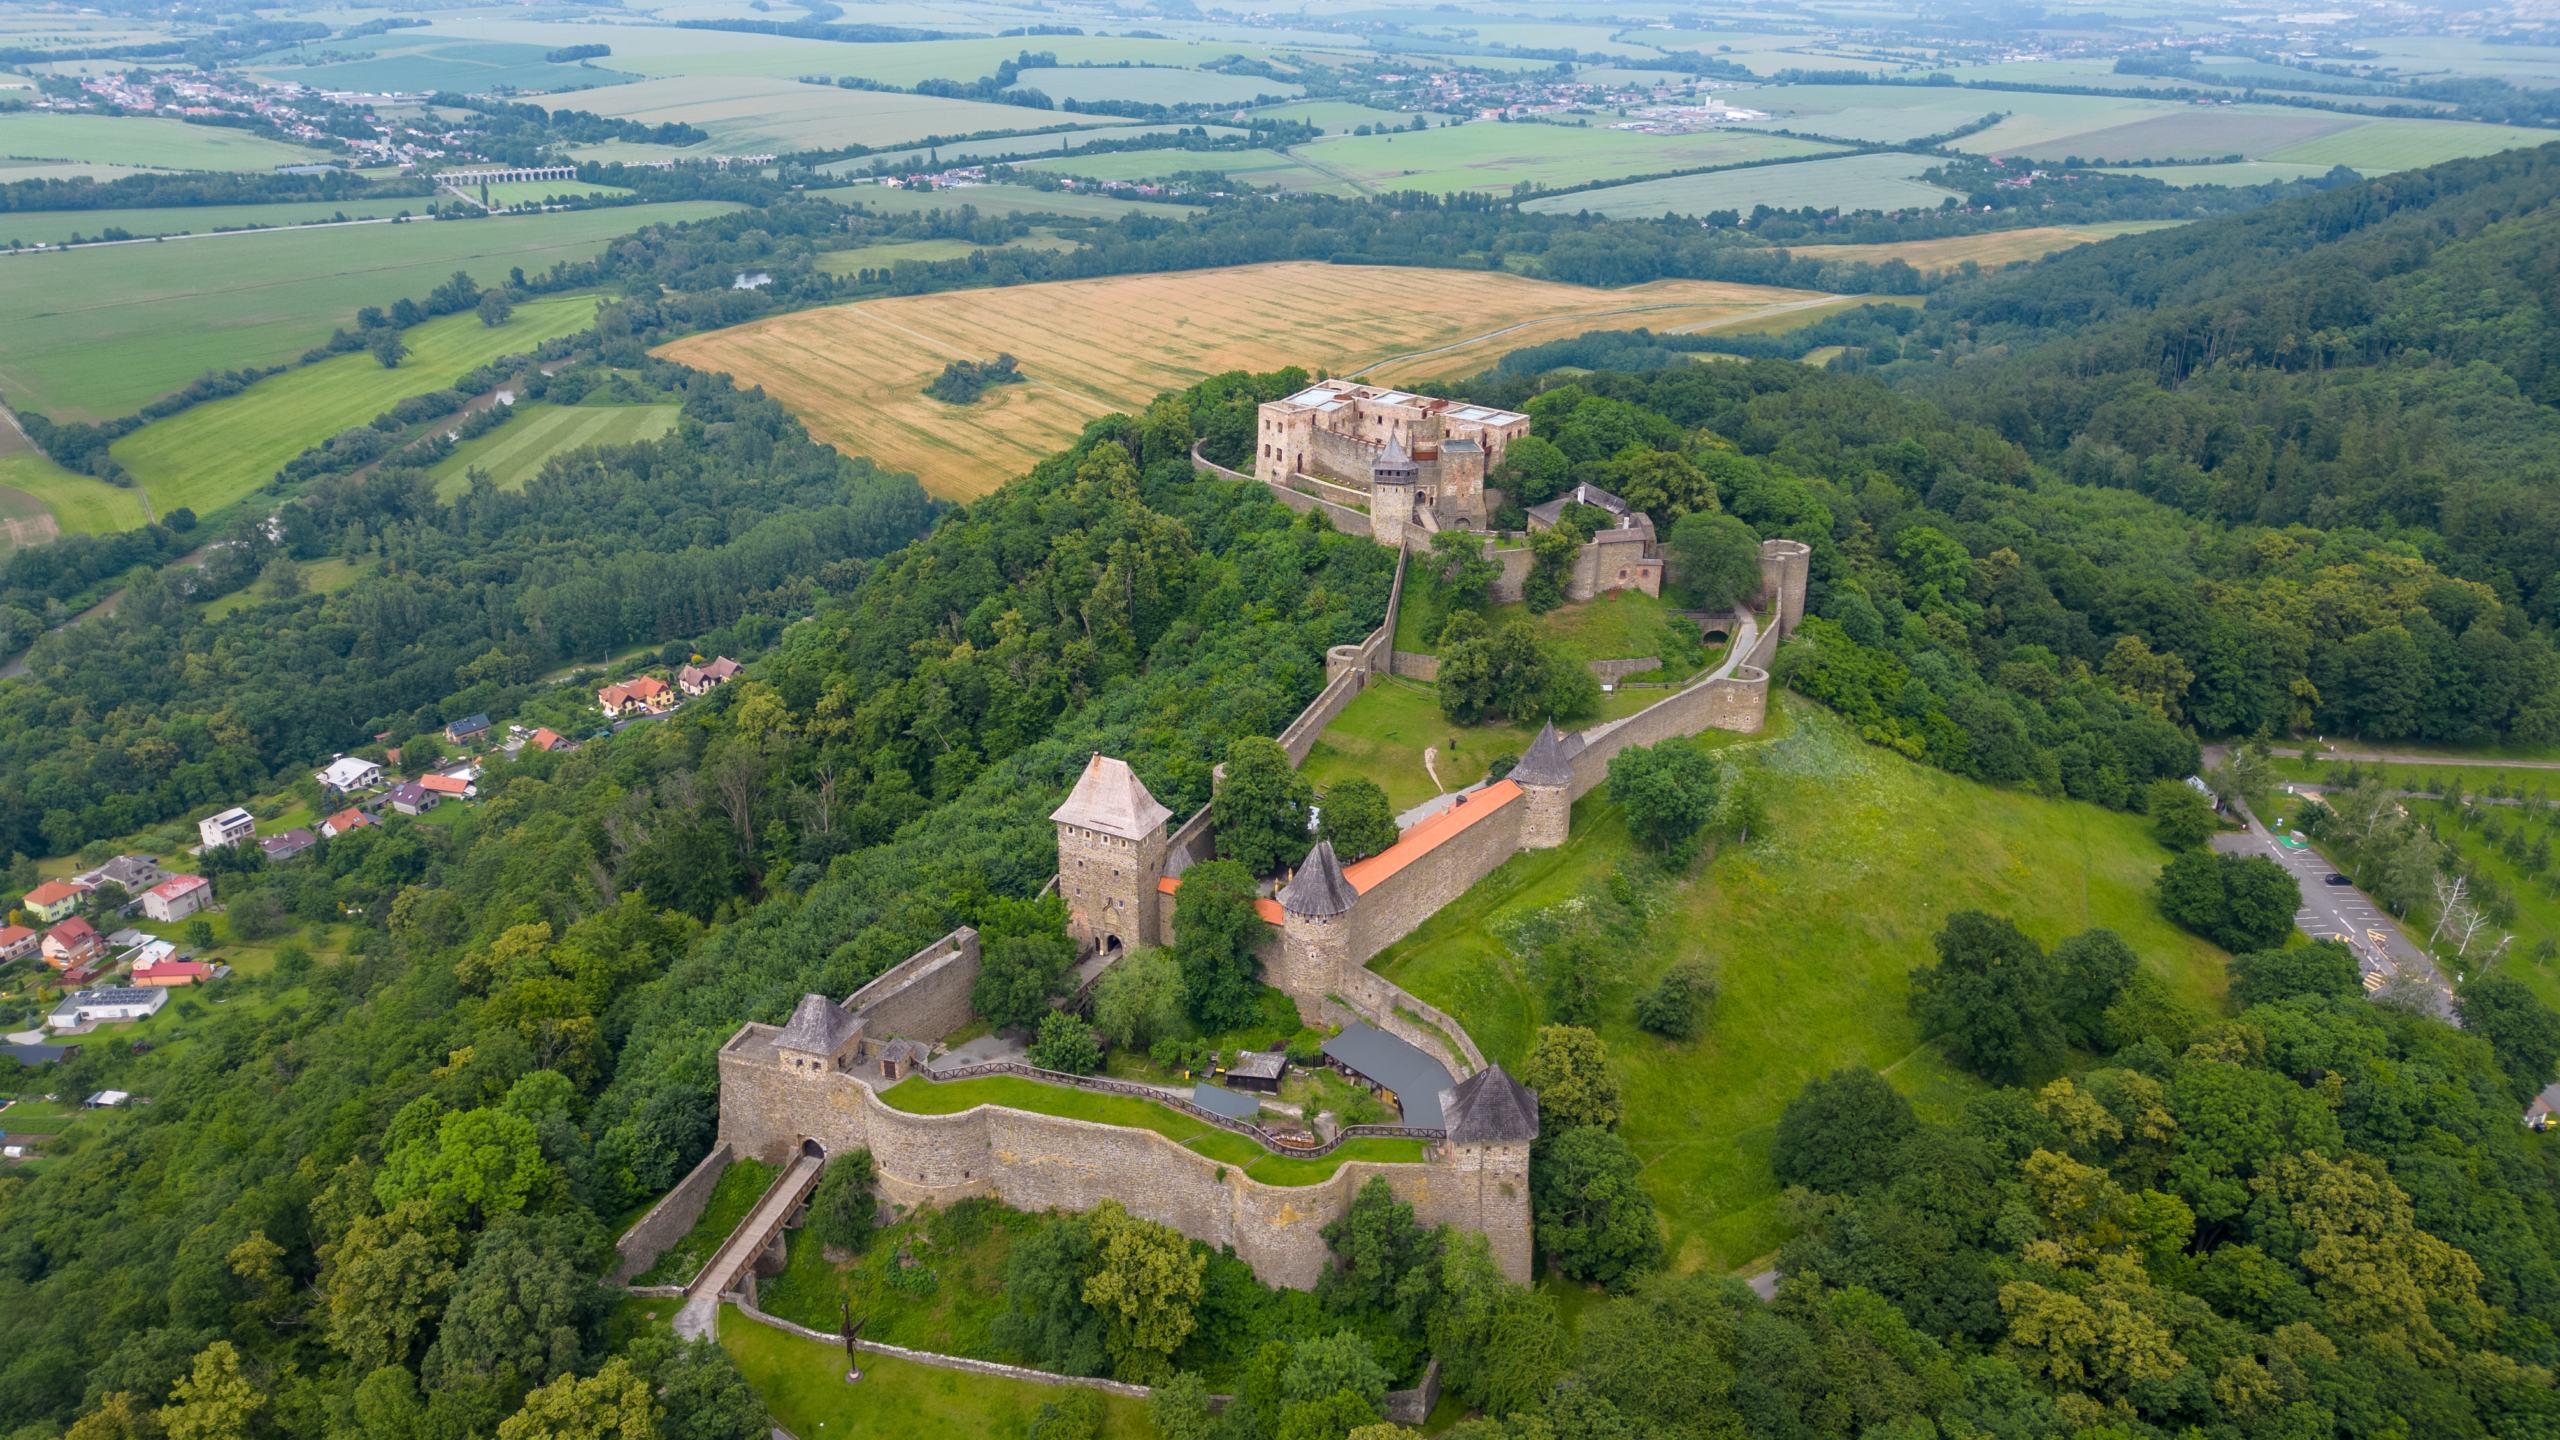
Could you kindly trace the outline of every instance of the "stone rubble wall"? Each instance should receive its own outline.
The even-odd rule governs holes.
[[[609,1283],[623,1285],[655,1264],[657,1258],[684,1238],[699,1219],[720,1178],[731,1161],[733,1153],[727,1144],[715,1144],[712,1151],[615,1242],[620,1260]]]
[[[847,1011],[868,1022],[868,1032],[874,1039],[895,1035],[935,1040],[969,1023],[974,1016],[968,1000],[980,967],[979,936],[975,929],[962,926],[862,987],[843,1004]]]
[[[1586,661],[1586,666],[1604,683],[1613,683],[1627,676],[1659,669],[1663,666],[1659,657],[1646,656],[1632,658]]]
[[[1428,682],[1436,681],[1440,657],[1432,654],[1424,654],[1397,650],[1392,652],[1391,674]]]

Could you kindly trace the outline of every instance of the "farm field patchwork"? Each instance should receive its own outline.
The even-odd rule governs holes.
[[[285,228],[347,220],[386,219],[405,211],[418,214],[431,202],[430,197],[408,196],[345,201],[104,210],[27,211],[0,214],[0,248],[16,242],[31,244],[68,244],[75,234],[88,242],[102,239],[108,229],[120,229],[135,238],[162,235],[203,235],[254,228]]]
[[[967,206],[989,216],[1043,213],[1113,220],[1132,213],[1179,220],[1199,213],[1195,207],[1157,201],[1122,199],[1099,193],[1042,190],[1026,185],[993,184],[948,190],[916,191],[882,185],[852,185],[814,192],[875,214],[916,214],[938,209],[955,211]]]
[[[1572,214],[1585,210],[1618,218],[1657,217],[1667,212],[1698,216],[1723,208],[1748,213],[1759,205],[1788,210],[1810,205],[1856,209],[1933,208],[1955,193],[1914,179],[1937,162],[1926,156],[1895,152],[1853,155],[1794,164],[1738,169],[1635,183],[1524,201],[1521,208],[1534,212]]]
[[[916,141],[929,134],[958,134],[1026,128],[1035,112],[1011,106],[906,94],[851,90],[755,76],[685,77],[652,80],[581,95],[581,106],[603,115],[656,125],[681,121],[710,132],[711,140],[675,153],[731,153],[748,149],[784,152],[862,144],[876,147]],[[804,50],[801,64],[813,63]]]
[[[145,486],[160,511],[183,505],[205,514],[254,490],[303,449],[351,426],[362,425],[403,398],[445,386],[493,358],[532,350],[542,340],[582,329],[592,322],[594,295],[540,297],[519,306],[506,324],[491,329],[470,313],[445,316],[411,328],[404,337],[414,353],[394,369],[385,369],[363,351],[345,354],[265,380],[239,394],[200,405],[146,426],[115,443],[111,454]]]
[[[2360,128],[2364,123],[2355,117],[2306,111],[2271,113],[2239,107],[2212,107],[2160,114],[2123,124],[2037,141],[2031,154],[2056,160],[2071,155],[2115,160],[2152,159],[2214,159],[2233,154],[2259,158],[2294,145]]]
[[[375,92],[421,92],[443,90],[483,94],[507,88],[544,92],[576,91],[628,83],[637,77],[611,69],[609,61],[597,66],[547,63],[542,47],[521,44],[461,41],[437,32],[433,43],[390,54],[380,53],[385,40],[396,43],[397,32],[374,41],[378,58],[324,66],[277,66],[266,71],[271,77],[323,89]]]
[[[1335,176],[1371,192],[1478,190],[1507,194],[1517,185],[1530,182],[1562,187],[1617,176],[1821,153],[1833,147],[1790,138],[1735,132],[1656,136],[1595,126],[1587,128],[1542,124],[1510,125],[1478,122],[1451,128],[1366,136],[1339,136],[1291,149],[1290,155],[1314,171]]]
[[[206,170],[267,170],[279,164],[328,163],[332,157],[325,152],[264,139],[244,130],[188,124],[174,118],[53,114],[28,111],[0,115],[0,154],[101,165]]]
[[[518,403],[516,416],[499,429],[464,443],[429,472],[439,498],[449,500],[469,490],[471,470],[485,471],[501,490],[517,491],[539,474],[544,462],[553,455],[592,445],[627,444],[655,440],[673,428],[682,407],[675,405],[597,406],[562,407],[527,401]]]
[[[2127,173],[2145,176],[2175,188],[2215,185],[2236,187],[2289,181],[2325,176],[2335,165],[2256,160],[2225,164],[2131,167],[2118,171],[2112,166],[2109,173]]]
[[[1398,376],[1475,373],[1500,352],[1554,336],[1530,330],[1487,340],[1487,332],[1535,321],[1570,335],[1601,314],[1641,310],[1663,327],[1743,313],[1806,297],[1802,292],[1710,282],[1669,281],[1605,292],[1496,273],[1296,263],[1119,277],[876,300],[784,315],[672,342],[657,353],[767,388],[825,440],[917,476],[929,491],[953,499],[975,498],[1067,444],[1097,414],[1141,409],[1158,393],[1227,370],[1293,363],[1338,374],[1379,366]],[[997,388],[974,406],[949,406],[921,392],[951,359],[988,360],[1001,351],[1018,357],[1031,383]],[[1318,297],[1339,320],[1317,332],[1301,326],[1298,307],[1264,304],[1261,297],[1293,290]]]
[[[872,154],[819,167],[821,173],[851,178],[873,173],[876,166],[887,164],[893,171],[905,166],[934,167],[1010,156],[1065,155],[1098,140],[1121,140],[1171,133],[1191,127],[1168,124],[1116,124],[1108,117],[1073,115],[1065,118],[1088,128],[1050,130],[979,141],[920,147]],[[1244,134],[1238,126],[1203,125],[1213,138]]]
[[[1185,171],[1215,170],[1254,186],[1282,185],[1291,189],[1350,191],[1349,183],[1311,168],[1288,153],[1259,149],[1240,152],[1202,152],[1177,149],[1162,149],[1073,154],[1029,162],[1021,168],[1049,171],[1062,175],[1107,180],[1142,180]]]
[[[425,294],[459,268],[483,284],[501,283],[512,265],[534,272],[593,257],[603,242],[652,222],[682,223],[724,213],[734,206],[716,202],[682,203],[435,223],[299,229],[0,257],[0,395],[12,406],[43,411],[58,421],[101,419],[128,413],[209,370],[286,363],[351,320],[357,308]]]
[[[2113,237],[2114,233],[2139,233],[2108,227],[2042,227],[1927,240],[1873,244],[1804,246],[1790,251],[1799,258],[1822,260],[1857,261],[1880,264],[1897,258],[1923,272],[1951,268],[1970,260],[1988,269],[2017,260],[2034,260]],[[2132,222],[2146,229],[2170,227],[2182,222]]]
[[[1057,101],[1135,101],[1158,104],[1250,102],[1263,95],[1296,96],[1304,92],[1302,85],[1249,74],[1231,74],[1187,68],[1099,65],[1087,67],[1025,69],[1019,73],[1018,86],[1041,91]]]
[[[2347,164],[2369,174],[2430,165],[2454,159],[2549,143],[2549,131],[2461,122],[2387,119],[2370,121],[2352,130],[2312,139],[2273,152],[2264,158],[2295,163],[2323,165]]]
[[[1927,107],[1857,106],[1831,111],[1787,114],[1738,127],[1742,129],[1783,129],[1838,138],[1883,143],[1904,143],[1959,128],[1995,111],[2005,111],[2008,107],[1993,102],[1997,97],[1983,95],[1971,106]]]
[[[0,546],[42,543],[60,533],[108,533],[145,524],[143,492],[114,486],[101,480],[64,469],[35,448],[16,427],[0,417]]]
[[[1770,1254],[1788,1233],[1768,1159],[1779,1113],[1808,1079],[1842,1065],[1878,1068],[1928,1116],[1942,1120],[1982,1086],[1927,1045],[1906,1007],[1909,969],[1931,962],[1931,939],[1952,912],[1975,907],[2010,917],[2045,946],[2091,926],[2111,926],[2189,1003],[2218,1014],[2225,955],[2160,918],[2148,890],[2165,857],[2141,817],[1975,785],[1864,744],[1830,713],[1792,699],[1773,705],[1767,737],[1724,747],[1737,764],[1763,766],[1774,830],[1745,849],[1725,849],[1658,902],[1649,937],[1609,978],[1599,1028],[1622,1080],[1626,1139],[1644,1165],[1642,1182],[1661,1208],[1674,1266],[1731,1272]],[[1605,789],[1578,803],[1568,845],[1515,858],[1373,963],[1372,968],[1460,1019],[1491,1061],[1516,1067],[1545,1014],[1538,984],[1500,936],[1530,912],[1571,898],[1637,859]],[[1628,998],[1686,959],[1718,965],[1723,987],[1706,1034],[1677,1046],[1635,1029]]]

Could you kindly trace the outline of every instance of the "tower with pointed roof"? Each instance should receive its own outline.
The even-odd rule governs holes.
[[[1521,787],[1524,805],[1520,841],[1523,849],[1556,848],[1564,844],[1569,834],[1572,772],[1564,742],[1549,719],[1508,777]]]
[[[1157,883],[1169,844],[1165,824],[1172,812],[1156,800],[1124,761],[1095,753],[1067,800],[1051,814],[1058,834],[1059,892],[1068,912],[1068,929],[1080,946],[1108,952],[1164,943]]]
[[[1419,469],[1399,437],[1391,434],[1384,450],[1371,467],[1370,479],[1372,536],[1389,547],[1401,546],[1413,514]]]
[[[851,1066],[866,1024],[820,994],[804,994],[791,1018],[774,1042],[778,1064],[787,1073],[815,1080]]]
[[[1486,1234],[1506,1273],[1516,1276],[1534,1273],[1534,1252],[1527,1204],[1531,1149],[1539,1133],[1537,1096],[1496,1064],[1463,1079],[1438,1096],[1447,1136],[1437,1158],[1450,1169],[1463,1204],[1473,1212],[1470,1227]]]
[[[1330,840],[1319,840],[1277,898],[1284,917],[1280,959],[1268,982],[1296,1000],[1303,1016],[1314,1017],[1321,1005],[1321,998],[1339,988],[1339,978],[1350,964],[1350,930],[1358,893],[1344,873]]]

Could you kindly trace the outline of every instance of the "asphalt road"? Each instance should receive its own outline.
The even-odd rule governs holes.
[[[2212,841],[2217,850],[2245,855],[2267,855],[2295,875],[2303,901],[2294,918],[2298,927],[2314,938],[2339,938],[2355,953],[2369,991],[2404,974],[2424,984],[2435,998],[2438,1015],[2450,1022],[2455,1018],[2449,981],[2419,947],[2407,938],[2378,902],[2352,885],[2329,885],[2324,878],[2336,871],[2326,858],[2307,846],[2296,848],[2283,844],[2243,807],[2240,812],[2248,827],[2245,835],[2218,834]]]

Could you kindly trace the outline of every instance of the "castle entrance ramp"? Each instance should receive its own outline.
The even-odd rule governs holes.
[[[691,1284],[672,1326],[681,1339],[712,1337],[721,1296],[737,1288],[745,1270],[814,1189],[826,1163],[822,1156],[803,1154],[777,1180]]]

